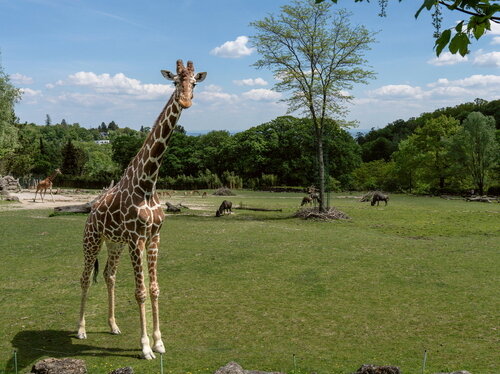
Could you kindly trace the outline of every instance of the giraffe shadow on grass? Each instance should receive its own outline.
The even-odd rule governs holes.
[[[59,358],[89,356],[96,357],[107,357],[114,356],[134,358],[138,358],[140,352],[132,353],[134,351],[117,348],[98,347],[86,344],[81,344],[88,341],[77,339],[75,333],[70,331],[54,330],[42,330],[34,331],[27,330],[19,332],[15,335],[12,341],[12,347],[17,353],[17,365],[20,370],[32,365],[41,358],[50,357]],[[14,373],[14,356],[6,363],[5,373]]]

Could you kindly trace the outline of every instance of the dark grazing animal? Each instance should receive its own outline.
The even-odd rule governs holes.
[[[376,202],[377,206],[379,206],[379,202],[381,201],[385,201],[385,205],[387,205],[389,199],[389,195],[385,195],[378,191],[377,191],[373,193],[373,194],[371,202],[371,206],[374,206]]]
[[[301,206],[303,206],[307,204],[311,204],[313,200],[310,196],[306,196],[302,198]]]
[[[219,217],[227,212],[227,213],[231,213],[232,212],[231,207],[232,209],[232,202],[225,200],[221,203],[221,204],[219,208],[216,212],[216,217]]]

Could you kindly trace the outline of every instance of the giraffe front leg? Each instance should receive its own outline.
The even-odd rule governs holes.
[[[151,348],[147,332],[146,313],[145,303],[146,297],[146,290],[144,282],[144,277],[142,259],[142,253],[144,252],[145,244],[145,239],[140,239],[136,242],[132,242],[129,244],[130,248],[130,254],[135,276],[135,286],[136,284],[135,296],[139,307],[141,331],[141,339],[142,353],[141,357],[148,360],[156,358]]]
[[[125,245],[117,243],[105,242],[108,249],[108,258],[106,266],[104,272],[104,276],[108,291],[108,323],[112,334],[122,334],[116,323],[115,316],[115,288],[116,276],[117,268],[120,256]]]
[[[159,307],[158,302],[160,290],[157,279],[157,261],[159,241],[159,234],[155,234],[151,240],[147,255],[149,275],[150,279],[150,295],[152,307],[153,321],[153,338],[154,342],[153,347],[153,351],[161,354],[165,353],[165,348],[162,339],[159,324]]]

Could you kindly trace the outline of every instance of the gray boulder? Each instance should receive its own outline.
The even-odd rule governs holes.
[[[217,370],[214,374],[284,374],[286,373],[276,372],[269,372],[250,370],[244,370],[238,363],[234,362],[229,362],[229,363],[222,367]]]
[[[37,362],[32,368],[31,373],[38,374],[86,374],[87,372],[85,361],[76,359],[66,358],[60,359],[52,358],[48,358]]]
[[[366,364],[362,366],[353,374],[401,374],[401,372],[399,368],[395,366],[380,366],[374,365]]]

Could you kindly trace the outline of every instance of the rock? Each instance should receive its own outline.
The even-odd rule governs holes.
[[[114,370],[108,374],[134,374],[133,368],[131,367],[125,367]]]
[[[0,189],[2,189],[8,191],[13,191],[17,192],[21,191],[21,187],[19,183],[19,180],[14,178],[11,176],[3,176],[5,177],[0,177]]]
[[[362,366],[353,374],[401,374],[400,370],[398,367],[394,366],[384,366],[370,365],[366,364]]]
[[[86,368],[85,361],[76,359],[66,358],[60,359],[52,358],[48,358],[37,362],[32,368],[31,373],[38,374],[86,374],[87,372]]]
[[[20,201],[19,197],[15,196],[8,196],[4,199],[7,201],[13,201],[20,202]]]
[[[229,362],[229,363],[222,367],[217,370],[214,374],[283,374],[285,373],[275,372],[268,372],[260,371],[248,370],[244,370],[238,363],[234,362]]]

